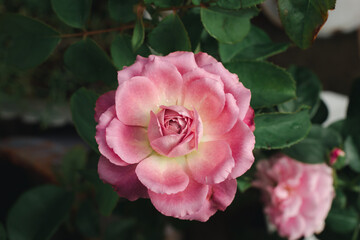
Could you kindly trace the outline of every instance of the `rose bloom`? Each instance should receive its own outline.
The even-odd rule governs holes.
[[[303,237],[308,237],[323,230],[325,219],[330,209],[334,195],[332,172],[331,168],[324,164],[304,164],[282,154],[278,154],[267,160],[260,161],[257,165],[257,171],[256,175],[257,179],[253,182],[253,186],[260,188],[263,193],[263,200],[265,204],[265,211],[271,223],[275,226],[282,237],[286,237],[291,240]]]
[[[98,174],[103,181],[112,185],[119,195],[132,201],[141,198],[149,198],[156,209],[165,215],[184,219],[206,221],[218,210],[224,211],[234,198],[237,187],[236,179],[250,168],[254,160],[252,152],[255,141],[253,133],[254,129],[254,112],[250,105],[251,92],[239,82],[238,77],[225,69],[221,63],[205,53],[175,52],[165,56],[150,56],[146,58],[138,56],[134,64],[118,72],[118,87],[116,91],[107,92],[98,99],[95,110],[95,118],[98,123],[96,127],[96,139],[101,155],[98,166]]]

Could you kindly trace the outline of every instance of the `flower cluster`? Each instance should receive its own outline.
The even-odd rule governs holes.
[[[98,123],[96,129],[96,139],[101,155],[98,166],[99,175],[102,180],[112,185],[119,195],[128,199],[149,198],[155,207],[163,214],[183,219],[205,221],[218,210],[224,210],[233,200],[237,187],[236,179],[250,168],[254,160],[252,151],[255,143],[254,132],[254,112],[250,105],[251,92],[239,82],[238,77],[225,69],[221,63],[205,53],[175,52],[163,57],[151,55],[147,58],[138,57],[134,64],[118,72],[118,88],[103,95],[97,100],[95,118]]]

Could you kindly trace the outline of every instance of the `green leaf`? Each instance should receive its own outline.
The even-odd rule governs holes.
[[[91,91],[84,88],[81,88],[75,92],[72,96],[70,100],[70,104],[72,115],[72,119],[76,129],[81,138],[96,152],[98,152],[98,148],[95,139],[96,127],[96,123],[94,118],[95,112],[95,105],[98,95]]]
[[[344,146],[346,162],[347,162],[352,170],[358,173],[360,173],[360,136],[348,136],[345,141]]]
[[[343,233],[348,233],[354,230],[357,225],[358,221],[358,218],[356,210],[352,208],[347,209],[343,209],[333,208],[330,211],[328,216],[326,220],[326,224],[335,232],[345,234]]]
[[[336,208],[343,209],[346,207],[347,199],[347,198],[343,191],[339,189],[336,189],[335,197],[332,204],[332,207]]]
[[[183,24],[177,15],[171,14],[161,21],[158,26],[153,29],[149,35],[149,43],[152,48],[156,51],[165,55],[175,51],[191,51],[191,46],[189,38],[185,28]]]
[[[7,64],[12,65],[20,69],[25,69],[37,66],[46,60],[54,50],[60,41],[60,37],[59,33],[51,28],[47,25],[39,21],[24,16],[13,14],[5,14],[0,16],[0,59]]]
[[[262,60],[287,50],[290,44],[286,43],[273,43],[267,34],[261,29],[251,25],[250,31],[246,37],[241,41],[237,43],[231,44],[219,43],[219,51],[222,62],[226,62],[238,60]]]
[[[43,186],[34,188],[22,194],[20,197],[12,207],[9,212],[7,220],[7,224],[8,236],[10,240],[43,240],[50,239],[67,216],[70,210],[73,200],[73,195],[58,187],[50,185]]]
[[[82,171],[82,174],[85,178],[87,180],[94,186],[96,195],[96,198],[98,205],[100,213],[106,216],[110,216],[112,212],[116,206],[118,201],[119,197],[118,195],[110,185],[104,183],[100,180],[98,175],[96,171],[88,170],[86,171]]]
[[[320,99],[320,103],[318,109],[315,114],[311,119],[312,123],[317,124],[321,124],[325,122],[328,117],[329,111],[328,113],[328,109],[325,103],[322,99]]]
[[[99,226],[99,216],[91,201],[89,200],[84,200],[86,201],[82,202],[77,212],[76,219],[76,226],[81,235],[90,238],[99,236],[100,231]]]
[[[237,62],[234,62],[223,64],[231,72],[236,73],[239,77],[240,82],[244,83],[244,86],[250,89],[252,95],[251,102],[251,106],[255,108],[270,106],[273,106],[291,99],[295,98],[295,83],[290,74],[283,69],[277,66],[267,62],[249,61],[241,61]]]
[[[7,238],[6,232],[4,227],[2,223],[0,223],[0,240],[6,240]]]
[[[64,61],[66,66],[71,72],[85,83],[88,82],[104,81],[107,85],[112,86],[117,84],[117,70],[113,64],[112,64],[107,55],[93,40],[89,39],[85,39],[78,42],[70,46],[66,51],[64,57]]]
[[[108,3],[108,8],[110,15],[111,18],[117,21],[124,23],[130,22],[135,20],[136,19],[136,15],[134,9],[135,5],[138,4],[139,0],[109,0]]]
[[[260,114],[255,116],[255,126],[256,128],[254,132],[256,141],[255,148],[273,149],[278,149],[290,146],[300,141],[305,138],[310,129],[311,125],[308,112],[306,109],[295,113],[274,113]]]
[[[237,186],[240,192],[243,193],[248,189],[251,187],[251,180],[250,178],[241,176],[242,177],[237,178]]]
[[[263,0],[218,0],[217,3],[218,6],[224,8],[233,9],[246,8],[254,6],[263,2],[265,1]]]
[[[328,10],[335,8],[335,0],[278,0],[278,7],[281,20],[287,34],[294,43],[301,48],[305,49],[309,47],[312,43],[320,29],[327,19],[328,15]]]
[[[318,109],[320,102],[320,98],[321,84],[319,80],[315,74],[311,71],[305,68],[293,66],[288,69],[288,72],[292,75],[296,82],[296,92],[297,98],[293,100],[278,105],[279,110],[282,112],[294,112],[301,108],[304,104],[305,105],[310,107],[310,117],[313,117],[316,113]]]
[[[89,17],[91,8],[91,0],[51,0],[52,7],[54,11],[61,21],[62,21],[68,25],[75,28],[84,28],[87,21]]]
[[[354,81],[352,85],[349,99],[349,103],[347,111],[347,118],[359,118],[360,120],[360,94],[359,96],[360,90],[360,78],[355,80]]]
[[[132,235],[128,236],[134,231],[131,231],[135,225],[136,224],[136,220],[132,218],[128,219],[120,219],[113,222],[108,225],[106,229],[105,234],[104,240],[111,240],[128,239],[132,239]]]
[[[200,47],[201,51],[205,52],[210,55],[217,59],[219,59],[218,50],[218,41],[214,38],[210,36],[207,32],[208,31],[203,30],[201,34],[201,36]]]
[[[180,0],[145,0],[143,1],[147,4],[154,4],[155,6],[163,8],[177,6],[182,5],[180,4],[184,1]]]
[[[283,150],[285,154],[299,161],[311,164],[322,163],[329,161],[329,155],[332,149],[340,146],[341,142],[341,136],[335,131],[331,129],[327,128],[323,128],[319,126],[313,124],[309,133],[304,140],[294,145],[289,148]]]
[[[76,185],[78,180],[78,171],[84,168],[86,163],[86,150],[81,146],[76,146],[72,148],[63,156],[60,169],[63,183],[67,186],[74,186]]]
[[[134,51],[137,51],[143,43],[145,38],[145,30],[143,20],[142,18],[139,18],[136,22],[132,37],[131,41],[132,47]]]
[[[203,26],[201,22],[200,16],[200,12],[198,8],[196,8],[186,12],[186,13],[182,18],[183,23],[186,30],[190,39],[192,50],[193,51],[195,51],[199,44],[200,43],[201,35],[203,31]]]
[[[208,33],[220,42],[231,44],[234,43],[239,42],[249,33],[250,27],[250,19],[258,14],[258,11],[254,9],[250,9],[235,11],[226,10],[212,7],[213,8],[201,8],[201,20],[204,26]]]

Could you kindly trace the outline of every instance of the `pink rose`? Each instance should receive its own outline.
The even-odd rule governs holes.
[[[134,64],[118,72],[118,88],[101,96],[96,103],[95,118],[98,123],[96,130],[96,138],[101,156],[99,161],[98,170],[100,178],[113,186],[120,196],[132,200],[140,198],[149,198],[158,211],[165,215],[184,219],[206,221],[218,210],[225,210],[234,198],[237,187],[236,179],[250,168],[254,160],[252,152],[255,141],[253,133],[254,127],[254,112],[250,105],[251,92],[238,81],[237,75],[231,73],[212,57],[204,53],[175,52],[163,57],[150,55],[148,59],[138,56]]]
[[[275,225],[280,235],[291,240],[311,236],[312,234],[321,232],[324,227],[324,221],[330,209],[334,195],[332,172],[331,168],[324,164],[305,164],[292,159],[282,154],[274,155],[270,160],[262,160],[257,165],[257,178],[253,183],[254,186],[263,190],[263,199],[265,203],[265,212],[268,216],[271,223]]]

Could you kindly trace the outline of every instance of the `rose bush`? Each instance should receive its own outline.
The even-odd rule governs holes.
[[[138,56],[134,64],[118,72],[118,87],[116,91],[107,92],[98,99],[95,109],[95,118],[98,123],[96,129],[96,139],[101,155],[98,166],[99,177],[105,182],[111,184],[120,196],[132,200],[140,198],[149,198],[158,211],[165,215],[184,219],[205,221],[218,210],[225,210],[234,198],[237,187],[236,179],[250,168],[254,160],[252,151],[255,143],[254,134],[254,112],[250,105],[251,92],[239,82],[238,77],[225,69],[222,64],[206,53],[174,52],[164,57],[151,55],[148,59]]]
[[[298,239],[303,236],[307,237],[322,231],[324,227],[324,221],[330,209],[334,195],[332,172],[331,168],[324,164],[306,164],[299,162],[279,153],[268,160],[261,160],[257,165],[257,179],[253,182],[253,186],[260,188],[263,193],[263,200],[265,204],[265,212],[269,218],[270,222],[275,225],[280,235],[289,239]]]

